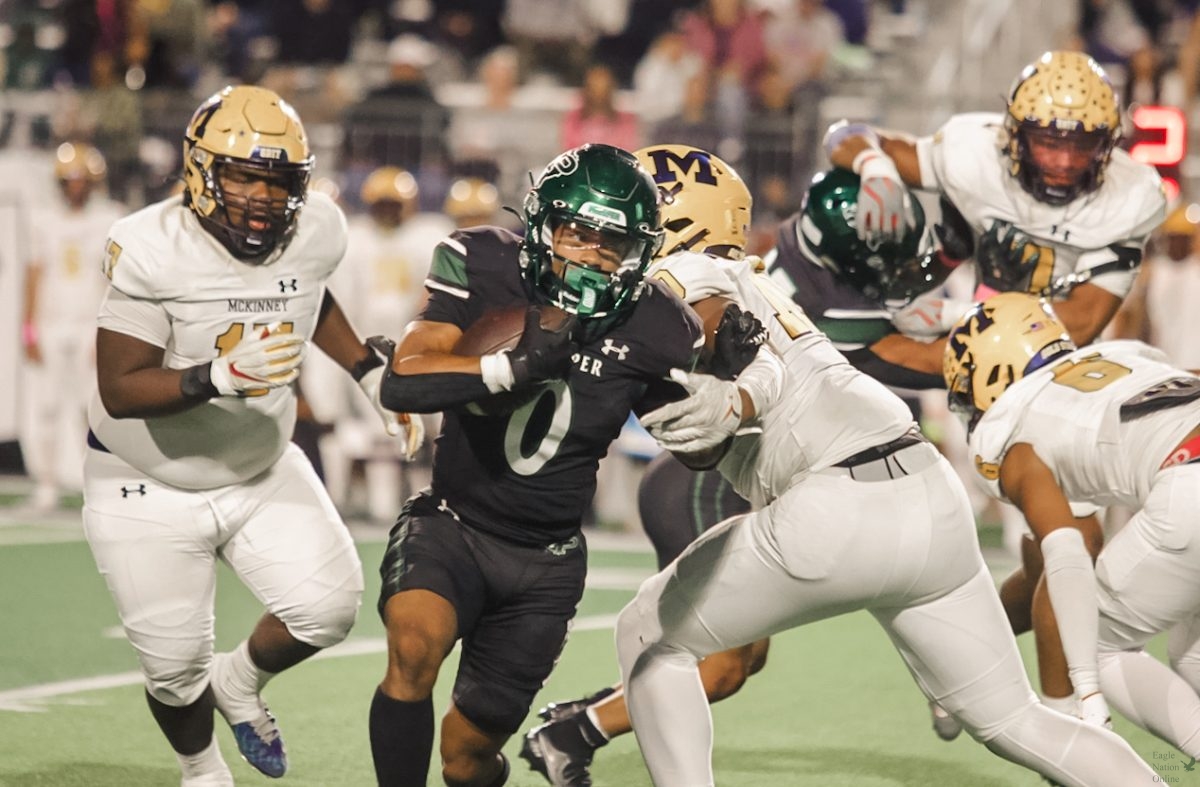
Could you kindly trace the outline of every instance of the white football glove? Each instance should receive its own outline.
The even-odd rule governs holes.
[[[299,368],[307,352],[307,342],[302,335],[294,333],[269,333],[264,331],[262,336],[243,339],[228,353],[212,361],[210,369],[210,381],[221,396],[255,396],[264,394],[267,390],[284,386],[294,381],[299,374]]]
[[[910,195],[901,178],[893,161],[880,151],[869,149],[859,154],[855,169],[860,175],[860,183],[855,220],[855,226],[858,237],[869,244],[902,240],[915,224],[915,219]]]
[[[372,369],[363,375],[358,384],[382,420],[385,431],[389,436],[396,437],[403,432],[405,436],[404,460],[409,461],[413,460],[424,441],[425,435],[424,423],[419,415],[393,412],[382,405],[380,398],[380,390],[386,369],[385,365]]]
[[[722,380],[707,374],[686,372],[680,369],[672,369],[670,377],[688,391],[689,396],[679,401],[667,404],[642,416],[640,422],[663,447],[673,452],[694,453],[715,447],[734,434],[741,425],[742,405],[740,390],[735,382]]]
[[[892,314],[892,325],[905,336],[922,338],[942,336],[948,332],[974,304],[974,301],[937,297],[929,294],[919,297]]]

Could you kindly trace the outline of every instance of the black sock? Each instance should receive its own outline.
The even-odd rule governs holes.
[[[369,720],[370,740],[376,776],[380,787],[426,787],[434,739],[434,719],[432,698],[414,702],[406,702],[389,698],[378,688],[371,703]]]
[[[496,755],[500,761],[502,767],[498,776],[487,787],[502,787],[506,784],[510,771],[510,767],[508,759],[501,752]]]

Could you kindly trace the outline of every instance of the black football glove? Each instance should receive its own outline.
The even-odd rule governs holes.
[[[714,350],[708,365],[708,372],[721,380],[734,380],[755,357],[766,338],[766,330],[760,321],[751,313],[743,311],[737,304],[730,304],[722,316],[714,336]]]
[[[941,212],[941,221],[932,227],[938,239],[943,255],[950,260],[960,262],[973,256],[975,249],[974,234],[970,225],[954,205],[943,196],[939,201]]]
[[[996,221],[989,230],[982,235],[979,241],[976,256],[983,285],[998,291],[1023,291],[1028,288],[1030,277],[1040,259],[1040,250],[1029,237],[1008,222]]]
[[[532,304],[527,308],[522,336],[508,356],[513,375],[513,387],[563,377],[570,365],[572,355],[576,350],[573,338],[579,320],[572,314],[556,331],[543,328],[540,322],[540,309]]]

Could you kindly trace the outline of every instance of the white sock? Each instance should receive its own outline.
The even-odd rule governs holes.
[[[1078,707],[1076,698],[1074,694],[1064,697],[1057,698],[1046,696],[1041,698],[1042,704],[1054,711],[1074,718],[1078,718]]]
[[[183,779],[186,779],[209,775],[226,775],[230,773],[227,765],[223,759],[216,739],[215,734],[208,746],[197,754],[187,755],[176,753]]]
[[[1097,661],[1098,617],[1097,585],[1093,566],[1080,531],[1073,527],[1060,527],[1041,540],[1041,548],[1045,565],[1044,574],[1076,697],[1085,697],[1099,691],[1099,681]]]
[[[232,688],[243,694],[256,695],[260,693],[262,689],[277,673],[268,672],[259,668],[252,660],[249,653],[248,640],[244,640],[231,653],[227,663],[226,677]]]

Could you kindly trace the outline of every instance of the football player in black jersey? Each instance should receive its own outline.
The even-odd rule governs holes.
[[[388,665],[369,712],[371,745],[378,781],[387,787],[425,786],[434,736],[432,688],[445,658],[460,638],[463,646],[450,707],[441,725],[442,777],[451,785],[501,785],[509,770],[500,748],[518,728],[559,655],[584,587],[586,546],[579,522],[594,493],[598,464],[631,412],[642,413],[683,393],[665,381],[672,368],[691,368],[702,335],[698,317],[660,283],[643,280],[644,271],[662,242],[657,188],[631,153],[605,145],[585,145],[561,154],[548,165],[524,199],[525,238],[493,226],[457,231],[437,248],[426,284],[429,301],[396,348],[380,347],[393,360],[383,386],[385,404],[401,412],[445,412],[434,456],[432,487],[407,501],[391,534],[381,569],[383,581],[379,606],[388,633]],[[528,309],[524,333],[514,349],[476,357],[452,352],[462,334],[488,310],[548,303],[573,315],[560,329],[543,328],[535,308]]]

